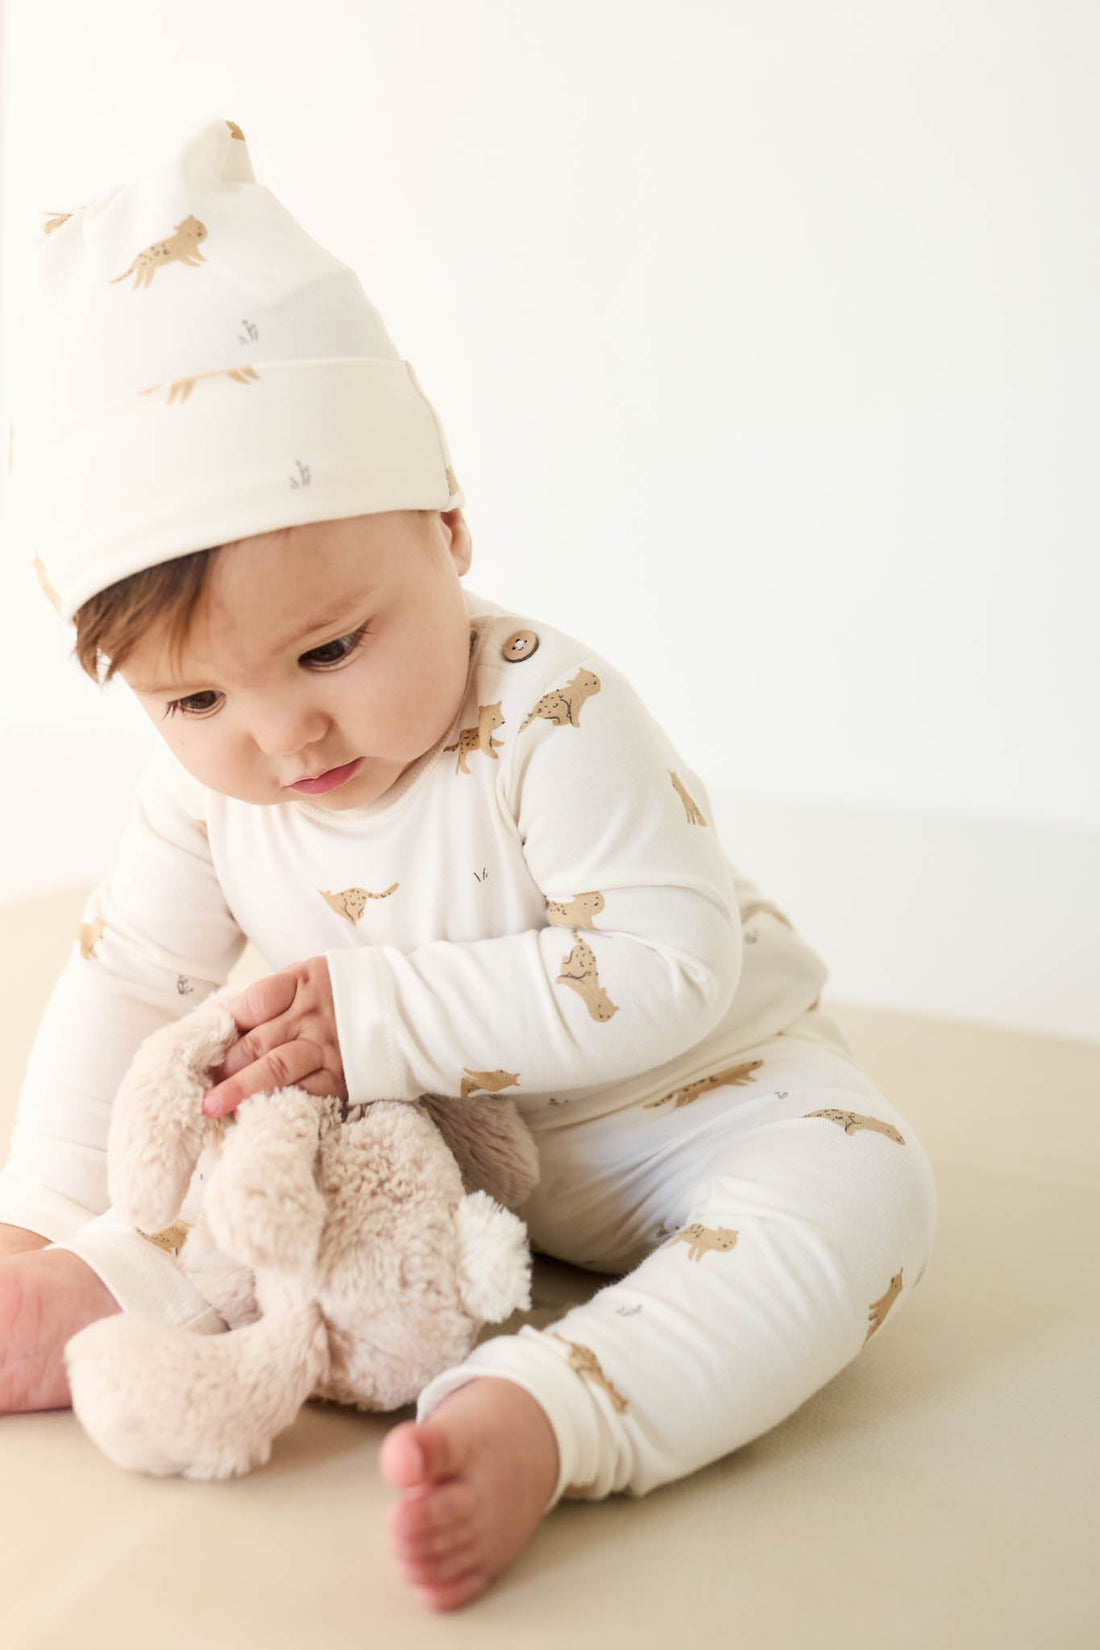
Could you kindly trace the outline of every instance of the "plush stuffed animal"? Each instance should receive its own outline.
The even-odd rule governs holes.
[[[142,1233],[171,1248],[185,1234],[179,1261],[228,1326],[225,1333],[202,1334],[126,1312],[97,1320],[70,1339],[64,1350],[74,1412],[91,1438],[119,1466],[160,1476],[224,1478],[267,1463],[273,1443],[311,1396],[369,1410],[391,1410],[410,1402],[433,1376],[466,1356],[484,1322],[499,1322],[530,1303],[530,1258],[524,1225],[513,1212],[539,1180],[536,1148],[511,1099],[491,1094],[350,1104],[290,1086],[247,1098],[227,1117],[205,1118],[200,1106],[210,1075],[239,1033],[225,1002],[236,992],[225,986],[182,1020],[157,1030],[142,1043],[115,1097],[108,1139],[108,1186],[113,1207]]]

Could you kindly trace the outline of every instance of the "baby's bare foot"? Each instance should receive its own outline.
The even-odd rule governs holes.
[[[393,1428],[383,1441],[379,1464],[388,1483],[406,1492],[388,1511],[391,1542],[406,1580],[412,1583],[433,1610],[452,1610],[476,1597],[516,1556],[533,1533],[557,1481],[559,1450],[543,1408],[522,1388],[508,1380],[483,1375],[453,1392],[424,1423],[404,1422]]]
[[[86,1263],[69,1250],[40,1248],[0,1259],[0,1414],[70,1407],[71,1395],[61,1353],[68,1340],[89,1323],[121,1310],[116,1299]]]

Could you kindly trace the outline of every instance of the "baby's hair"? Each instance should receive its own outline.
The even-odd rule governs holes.
[[[104,687],[150,633],[159,629],[166,639],[171,669],[176,672],[207,580],[222,545],[216,545],[182,555],[129,576],[90,597],[73,615],[77,638],[72,652],[83,672]],[[427,508],[414,511],[419,517],[435,513]],[[100,656],[107,666],[100,677]]]
[[[195,551],[132,574],[90,597],[73,615],[77,634],[73,652],[80,667],[91,679],[105,686],[154,628],[162,628],[167,638],[171,668],[176,671],[208,575],[222,546],[218,545]],[[107,666],[101,680],[99,664],[101,654]]]

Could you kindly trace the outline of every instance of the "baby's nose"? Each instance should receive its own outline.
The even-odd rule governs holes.
[[[271,706],[266,712],[258,714],[253,723],[253,738],[259,750],[269,757],[278,758],[297,771],[306,771],[316,765],[308,760],[307,752],[319,750],[328,736],[332,719],[320,708],[297,705]]]

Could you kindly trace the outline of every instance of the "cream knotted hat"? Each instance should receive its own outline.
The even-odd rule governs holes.
[[[464,504],[441,425],[409,363],[400,357],[354,271],[321,247],[255,177],[244,134],[234,122],[216,117],[194,127],[175,156],[73,212],[50,214],[32,248],[35,266],[20,330],[22,368],[10,397],[7,538],[33,560],[44,588],[65,621],[90,597],[132,573],[195,550],[293,524],[399,509],[449,509]]]

